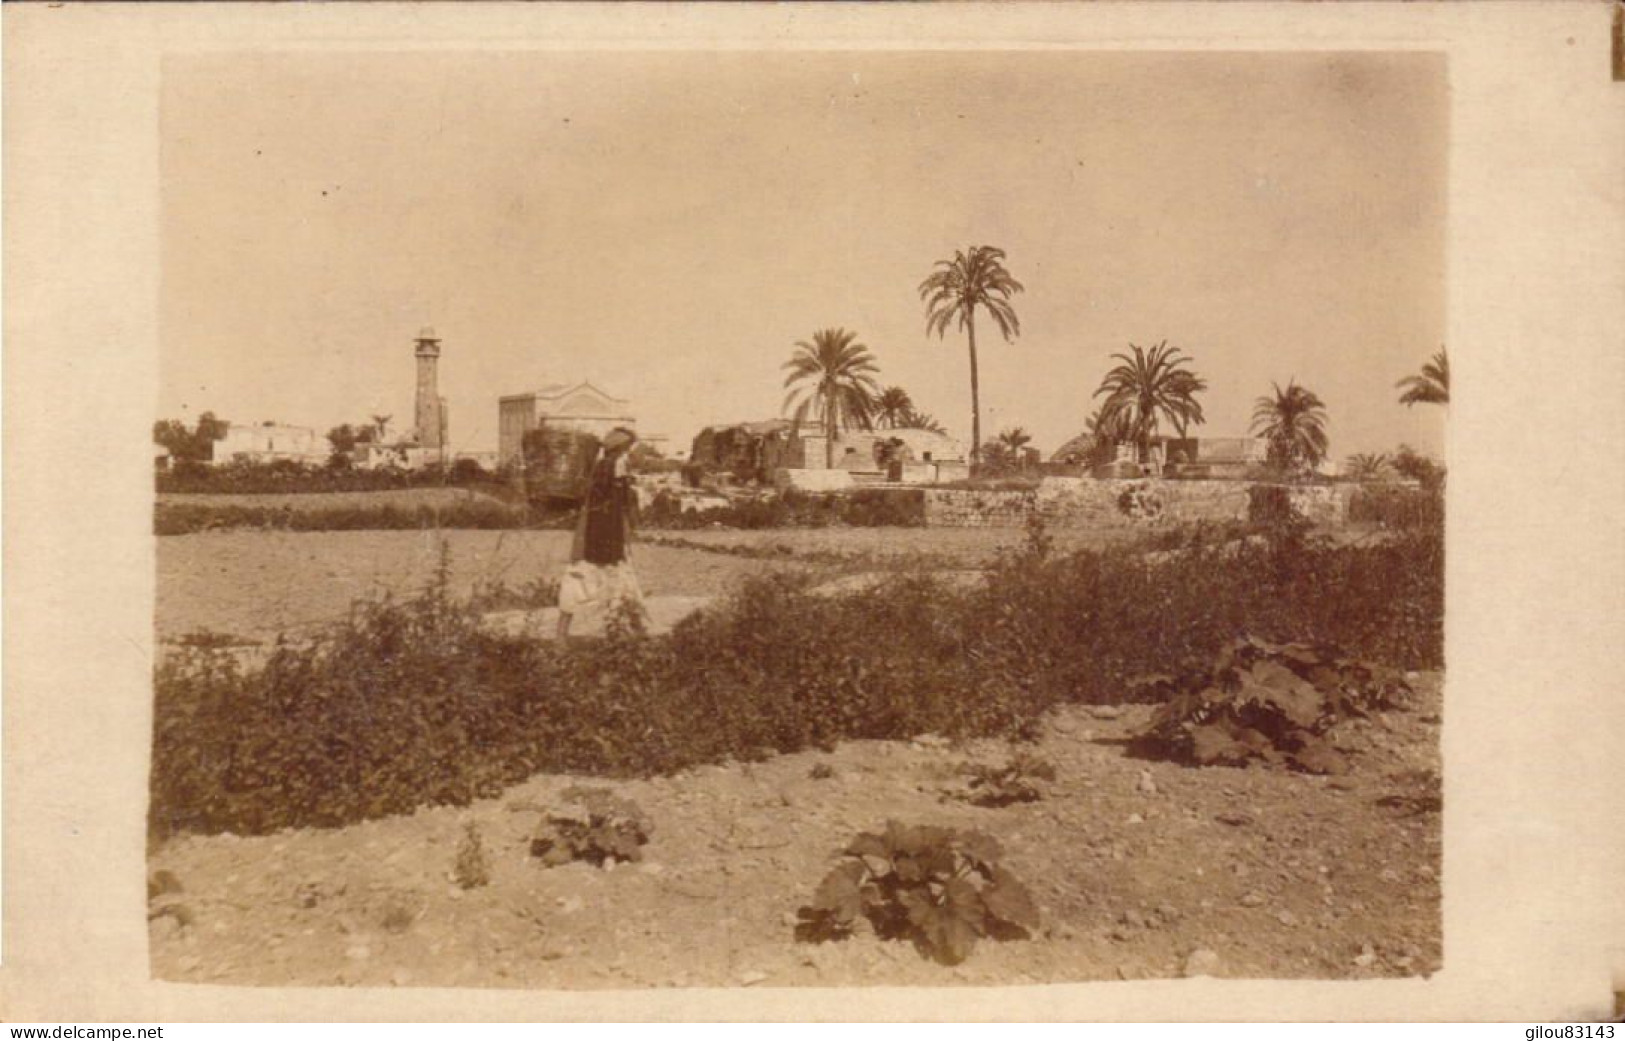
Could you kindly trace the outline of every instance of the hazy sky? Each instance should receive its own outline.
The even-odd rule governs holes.
[[[1015,299],[1024,335],[1007,345],[987,328],[980,349],[984,436],[1019,423],[1046,452],[1079,430],[1112,352],[1165,339],[1187,351],[1208,381],[1206,435],[1238,436],[1271,380],[1299,379],[1327,400],[1334,458],[1409,443],[1440,450],[1442,410],[1398,406],[1393,385],[1443,344],[1447,86],[1442,58],[1421,54],[893,53],[605,53],[228,55],[168,60],[163,93],[163,343],[159,415],[333,426],[381,411],[410,426],[416,330],[432,324],[444,340],[440,381],[458,450],[495,448],[498,396],[585,377],[632,401],[643,428],[685,441],[703,424],[776,416],[783,399],[781,367],[796,341],[827,325],[855,329],[893,382],[966,439],[971,421],[964,337],[928,338],[916,289],[934,261],[970,244],[998,244],[1027,291]]]

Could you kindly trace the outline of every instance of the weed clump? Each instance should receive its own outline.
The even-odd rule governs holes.
[[[576,786],[564,791],[562,805],[549,813],[530,848],[531,855],[539,858],[545,866],[552,867],[579,860],[601,867],[610,862],[638,861],[642,859],[642,846],[648,842],[653,826],[634,802],[616,796],[604,789]]]
[[[489,864],[480,832],[474,823],[468,822],[459,843],[451,879],[460,888],[466,890],[482,887],[490,883]]]
[[[997,860],[1002,853],[997,841],[982,833],[927,826],[910,827],[890,820],[882,832],[860,834],[841,851],[842,861],[822,880],[810,904],[798,909],[797,939],[814,942],[850,937],[860,919],[867,921],[882,939],[910,939],[924,956],[952,966],[966,960],[980,938],[1015,939],[1028,937],[1040,925],[1037,907],[1025,885]]]
[[[1334,648],[1304,644],[1275,644],[1244,635],[1221,652],[1212,668],[1178,677],[1156,676],[1141,682],[1152,693],[1145,699],[1163,702],[1136,743],[1144,752],[1196,765],[1244,765],[1255,759],[1271,764],[1284,764],[1309,773],[1343,773],[1348,763],[1327,739],[1327,732],[1340,720],[1407,704],[1412,692],[1405,680],[1394,670],[1347,658]]]
[[[1023,749],[1001,766],[982,764],[966,764],[962,771],[968,776],[964,790],[954,793],[959,799],[986,808],[1000,808],[1020,803],[1039,801],[1048,794],[1048,786],[1056,781],[1057,773],[1053,764]]]

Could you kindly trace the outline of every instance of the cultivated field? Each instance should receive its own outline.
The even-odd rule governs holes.
[[[204,630],[261,639],[342,618],[354,600],[387,595],[402,597],[421,590],[432,580],[444,549],[448,554],[452,592],[461,598],[495,582],[517,590],[536,580],[557,578],[568,560],[571,534],[564,531],[398,531],[302,532],[233,530],[158,538],[157,627],[160,640]],[[633,552],[644,592],[652,596],[713,597],[727,592],[742,576],[775,566],[792,565],[835,574],[925,556],[953,568],[975,567],[1023,538],[1019,530],[894,528],[888,529],[838,529],[653,532]],[[1062,546],[1087,544],[1086,534],[1057,533]],[[760,553],[763,559],[690,547]]]

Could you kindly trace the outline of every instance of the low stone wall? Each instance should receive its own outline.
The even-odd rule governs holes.
[[[928,527],[1021,527],[1035,510],[1051,526],[1101,529],[1247,520],[1252,483],[1236,481],[1064,478],[1047,478],[1033,491],[989,491],[954,489],[925,489],[925,516]],[[1346,520],[1350,489],[1346,486],[1302,486],[1289,489],[1294,507],[1317,524],[1339,525]]]

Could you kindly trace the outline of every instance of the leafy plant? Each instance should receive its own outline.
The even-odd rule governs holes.
[[[1325,736],[1339,720],[1401,706],[1409,701],[1412,691],[1398,671],[1345,657],[1333,647],[1297,643],[1280,645],[1245,635],[1223,650],[1212,668],[1178,677],[1154,676],[1141,681],[1139,697],[1163,702],[1137,743],[1143,751],[1198,765],[1243,765],[1254,759],[1291,766],[1309,773],[1342,773],[1348,764]]]
[[[530,852],[549,867],[580,860],[602,867],[607,863],[642,860],[642,846],[648,842],[653,827],[635,803],[600,788],[573,786],[563,793],[563,805],[548,814],[538,834],[532,839]]]
[[[479,830],[473,822],[468,822],[458,846],[453,871],[453,882],[464,890],[486,886],[490,880],[489,864]]]
[[[969,956],[979,938],[1024,939],[1040,926],[1037,907],[1025,885],[997,861],[1002,851],[995,840],[981,833],[929,826],[907,826],[889,820],[883,832],[861,833],[841,851],[842,859],[817,888],[811,904],[798,909],[797,938],[810,941],[838,939],[851,935],[860,919],[867,920],[882,939],[911,939],[925,956],[946,964],[959,964]]]
[[[958,796],[965,801],[987,808],[1000,808],[1018,803],[1038,801],[1047,794],[1047,784],[1055,782],[1057,774],[1053,764],[1023,749],[1001,766],[982,764],[966,764],[962,771],[968,775],[965,791]]]

